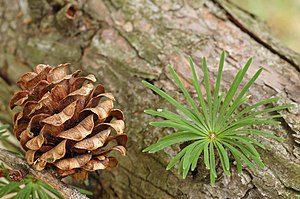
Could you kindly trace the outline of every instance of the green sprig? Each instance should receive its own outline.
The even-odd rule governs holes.
[[[24,178],[24,180],[20,182],[14,182],[8,181],[4,179],[1,180],[0,191],[0,197],[4,197],[9,194],[15,193],[11,198],[23,199],[32,198],[53,198],[54,195],[57,198],[63,198],[58,192],[58,191],[54,189],[44,182],[35,180],[32,176],[28,175]]]
[[[238,173],[242,173],[242,161],[252,169],[257,171],[257,165],[263,169],[264,165],[259,154],[254,145],[264,148],[264,146],[247,135],[259,135],[275,139],[279,141],[285,140],[270,133],[261,130],[253,129],[251,125],[258,124],[276,125],[281,123],[271,119],[281,117],[280,115],[265,115],[268,113],[291,107],[293,105],[283,105],[265,109],[261,111],[255,111],[257,107],[277,101],[279,98],[272,98],[256,103],[241,110],[238,109],[251,97],[245,95],[249,89],[262,72],[263,68],[259,69],[242,89],[238,92],[239,88],[244,77],[252,62],[252,57],[247,61],[244,67],[241,68],[233,80],[227,93],[220,93],[222,75],[225,59],[225,52],[223,51],[220,59],[217,78],[215,85],[215,89],[213,93],[210,85],[208,67],[204,56],[202,64],[204,75],[204,85],[206,93],[206,100],[203,93],[202,93],[193,60],[189,56],[189,61],[192,72],[192,83],[198,96],[199,104],[197,104],[186,89],[172,66],[168,64],[168,68],[176,83],[189,103],[190,109],[184,106],[165,92],[151,84],[145,81],[142,82],[149,88],[165,99],[173,105],[187,117],[184,117],[176,113],[161,109],[156,110],[145,110],[144,112],[151,115],[162,117],[165,121],[153,122],[149,125],[161,127],[167,127],[177,129],[175,133],[166,136],[160,139],[155,143],[144,149],[143,152],[154,153],[174,144],[190,141],[193,142],[181,150],[170,162],[167,166],[167,170],[171,169],[178,161],[180,162],[178,172],[182,174],[185,179],[189,170],[194,170],[201,155],[203,154],[205,167],[210,170],[210,180],[212,187],[215,183],[217,175],[216,168],[216,158],[220,158],[221,166],[225,175],[231,176],[229,158],[230,152],[236,161]]]

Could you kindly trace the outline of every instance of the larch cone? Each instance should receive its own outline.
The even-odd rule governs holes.
[[[114,97],[111,93],[107,93],[102,85],[99,84],[95,86],[96,79],[94,75],[81,76],[79,70],[71,74],[68,74],[68,64],[61,64],[56,67],[41,64],[35,67],[34,72],[28,72],[21,76],[17,83],[22,90],[16,92],[10,102],[11,110],[18,105],[22,109],[14,115],[14,132],[22,147],[26,152],[26,161],[37,170],[41,170],[53,165],[61,176],[71,175],[88,171],[93,171],[101,169],[111,169],[117,166],[118,160],[114,157],[109,156],[109,153],[114,150],[118,151],[124,156],[126,151],[127,136],[124,132],[124,116],[121,110],[113,108]]]

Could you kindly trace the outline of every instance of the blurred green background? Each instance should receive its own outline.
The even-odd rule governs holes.
[[[258,16],[267,23],[270,27],[273,35],[284,43],[289,47],[295,51],[300,52],[300,0],[230,0],[242,8]]]

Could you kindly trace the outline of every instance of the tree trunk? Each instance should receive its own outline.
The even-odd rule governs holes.
[[[13,112],[8,109],[9,99],[17,88],[15,82],[22,73],[32,70],[39,63],[54,65],[67,62],[72,64],[72,70],[79,69],[95,74],[98,79],[117,99],[117,106],[124,110],[126,118],[126,130],[129,136],[127,156],[122,157],[118,168],[108,171],[103,171],[92,174],[89,179],[91,184],[90,189],[95,192],[94,197],[111,198],[221,198],[300,198],[300,112],[299,108],[300,96],[300,71],[298,54],[284,47],[272,38],[265,25],[254,16],[244,11],[227,1],[215,0],[178,0],[170,1],[148,0],[132,0],[128,1],[116,0],[80,0],[67,3],[62,0],[1,0],[0,5],[0,88],[1,93],[0,106],[0,121],[10,124]],[[260,150],[266,169],[259,169],[258,173],[246,167],[242,175],[238,175],[232,161],[232,177],[225,177],[219,169],[215,189],[209,185],[209,171],[205,170],[202,159],[199,160],[197,171],[189,174],[185,180],[176,172],[176,168],[166,172],[165,168],[168,162],[178,151],[181,146],[174,146],[156,154],[145,154],[140,151],[171,130],[148,127],[148,122],[155,119],[144,114],[143,109],[167,107],[166,102],[141,84],[141,80],[146,80],[167,91],[171,92],[173,96],[180,97],[179,92],[165,67],[170,62],[190,89],[192,84],[189,80],[191,73],[187,63],[187,56],[191,54],[196,64],[200,65],[202,55],[207,57],[211,75],[216,76],[218,59],[223,48],[228,52],[224,70],[223,89],[228,88],[235,73],[251,55],[255,60],[246,77],[248,80],[261,65],[266,69],[249,92],[252,96],[250,101],[253,102],[275,96],[281,96],[281,103],[294,103],[296,107],[279,113],[283,115],[282,125],[268,130],[287,139],[283,143],[260,137],[255,138],[266,146],[266,150]],[[199,75],[203,74],[198,67]]]

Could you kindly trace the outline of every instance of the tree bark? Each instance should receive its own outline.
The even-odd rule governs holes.
[[[32,70],[39,63],[54,65],[67,62],[72,64],[72,69],[81,69],[89,73],[93,73],[97,78],[117,99],[117,106],[124,110],[129,138],[127,157],[122,157],[118,168],[111,171],[103,171],[92,174],[89,180],[95,197],[110,198],[251,198],[300,198],[300,111],[299,107],[300,97],[300,78],[299,55],[283,46],[271,36],[265,25],[254,16],[237,7],[228,1],[214,0],[201,0],[197,1],[187,0],[168,1],[148,0],[133,0],[129,1],[113,0],[109,1],[89,0],[66,1],[58,0],[2,0],[0,4],[0,121],[10,123],[13,112],[8,109],[9,99],[17,88],[15,82],[22,73]],[[142,85],[141,80],[149,81],[180,99],[180,94],[166,69],[166,64],[171,63],[184,81],[187,87],[191,89],[190,72],[186,56],[191,55],[196,63],[200,64],[203,55],[207,57],[209,68],[211,75],[216,76],[218,59],[223,48],[227,53],[222,83],[223,90],[228,88],[235,73],[251,55],[255,60],[250,68],[246,78],[250,78],[260,66],[265,67],[264,71],[249,93],[253,102],[275,96],[280,96],[282,100],[278,103],[295,103],[295,108],[280,112],[282,125],[275,128],[262,127],[287,140],[282,143],[262,137],[255,137],[258,141],[266,145],[266,150],[260,150],[266,168],[255,172],[246,166],[242,175],[238,175],[232,161],[232,177],[225,177],[219,169],[215,189],[209,185],[209,171],[205,170],[202,159],[199,160],[197,171],[189,174],[184,181],[176,170],[166,171],[165,168],[168,162],[179,150],[181,146],[174,146],[156,154],[145,154],[140,150],[155,142],[159,137],[172,132],[167,129],[161,130],[147,125],[153,118],[144,114],[143,109],[170,108],[165,101]],[[202,72],[198,66],[198,72],[202,77]]]

